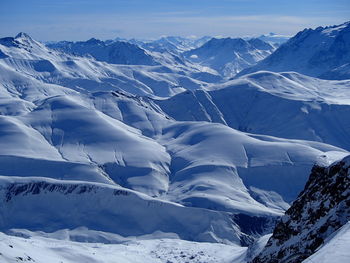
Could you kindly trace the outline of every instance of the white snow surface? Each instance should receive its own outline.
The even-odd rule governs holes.
[[[91,233],[88,229],[81,228],[73,230],[62,230],[58,232],[49,234],[24,231],[16,231],[17,236],[10,236],[0,232],[0,260],[7,263],[18,262],[29,262],[48,263],[46,262],[59,263],[63,262],[68,263],[84,262],[89,263],[110,263],[114,262],[125,263],[164,263],[168,262],[179,263],[191,262],[198,263],[229,263],[233,262],[237,263],[244,262],[244,256],[246,248],[235,245],[231,245],[207,243],[191,242],[160,235],[156,238],[143,237],[135,238],[132,237],[121,239],[118,235],[100,232]],[[89,240],[92,236],[97,236],[97,238],[88,242],[84,239],[87,235]]]

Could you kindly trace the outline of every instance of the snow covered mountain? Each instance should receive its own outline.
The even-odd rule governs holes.
[[[239,75],[245,74],[261,70],[265,70],[277,72],[290,71],[298,72],[306,75],[328,79],[348,79],[348,69],[343,73],[342,68],[346,69],[350,59],[350,53],[349,49],[350,41],[350,21],[340,25],[324,27],[319,27],[315,29],[306,29],[300,32],[276,50],[273,54],[254,66],[241,72]],[[338,74],[332,74],[331,71],[336,71]]]
[[[176,54],[179,54],[189,50],[197,48],[201,46],[211,39],[213,37],[206,36],[199,38],[190,38],[171,36],[167,36],[161,38],[157,40],[152,41],[138,42],[138,45],[147,50],[159,52],[168,52]]]
[[[304,189],[300,194],[297,199],[287,211],[284,217],[277,223],[272,236],[263,250],[252,262],[256,263],[261,262],[284,262],[289,263],[302,261],[310,256],[317,250],[317,254],[304,262],[321,262],[317,260],[321,258],[322,262],[346,262],[341,259],[349,259],[350,254],[348,250],[333,248],[330,254],[324,254],[331,244],[335,245],[343,235],[349,236],[348,223],[350,219],[350,155],[341,160],[325,167],[317,165],[313,168],[309,179]],[[334,235],[336,231],[343,227],[339,233]]]
[[[213,38],[202,46],[184,53],[185,57],[195,63],[215,69],[224,77],[232,77],[242,70],[255,64],[269,55],[275,50],[274,46],[257,38],[248,40],[247,41],[241,38],[220,38],[222,39]]]
[[[47,44],[48,47],[54,49],[62,51],[67,53],[74,54],[82,56],[90,55],[99,61],[103,61],[112,64],[137,65],[155,65],[159,64],[148,54],[144,50],[133,44],[124,41],[120,41],[106,42],[93,38],[89,39],[91,40],[86,41],[72,42],[64,41],[55,43]]]
[[[271,45],[260,40],[214,39],[197,49],[186,51],[194,42],[186,44],[180,39],[167,38],[163,45],[172,42],[177,50],[147,50],[141,47],[117,41],[58,42],[54,50],[22,33],[16,36],[0,39],[0,232],[0,261],[71,262],[82,261],[113,262],[113,256],[120,258],[122,262],[246,262],[258,254],[270,236],[275,224],[302,190],[315,162],[326,166],[350,154],[349,81],[323,80],[292,72],[277,73],[262,71],[231,80],[224,79],[211,64],[189,61],[183,55],[201,49],[204,55],[212,54],[217,62],[234,46],[241,55],[246,54],[253,61],[272,52]],[[346,237],[346,224],[339,234]],[[224,49],[206,49],[213,44]]]
[[[46,83],[55,84],[82,91],[86,90],[90,91],[97,90],[112,90],[121,89],[132,93],[153,96],[169,96],[188,89],[202,88],[212,82],[220,81],[221,78],[213,70],[207,69],[193,65],[177,63],[173,63],[173,57],[168,58],[166,55],[153,54],[163,61],[163,65],[152,66],[146,65],[118,65],[97,61],[93,58],[77,56],[53,50],[34,40],[27,35],[20,33],[17,37],[13,38],[12,37],[0,39],[1,61],[2,72],[3,81],[7,85],[17,86],[20,84],[14,82],[19,81],[24,82],[20,85],[29,85],[34,80],[39,80]],[[156,59],[153,55],[151,59]],[[13,77],[20,74],[21,76]]]

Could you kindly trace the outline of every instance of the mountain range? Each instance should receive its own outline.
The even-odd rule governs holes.
[[[258,262],[314,262],[328,262],[324,255],[331,252],[338,263],[349,255],[345,248],[349,244],[348,203],[350,132],[350,80],[347,76],[349,44],[349,22],[342,25],[303,30],[287,41],[278,45],[262,38],[210,38],[192,39],[176,37],[165,37],[155,41],[123,40],[119,39],[104,41],[94,39],[76,42],[65,41],[43,44],[24,33],[0,39],[0,237],[0,258],[6,262],[26,261],[41,262],[112,262],[117,258],[122,262]]]

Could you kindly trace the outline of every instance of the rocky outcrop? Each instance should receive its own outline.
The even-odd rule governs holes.
[[[328,167],[314,166],[309,179],[304,189],[276,226],[271,237],[263,250],[256,258],[251,261],[253,263],[294,263],[301,262],[306,258],[313,254],[324,242],[324,240],[350,220],[350,155],[340,161],[333,164]]]

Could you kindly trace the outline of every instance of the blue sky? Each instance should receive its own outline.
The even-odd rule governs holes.
[[[12,36],[21,31],[25,32],[40,40],[84,40],[93,37],[104,39],[109,39],[117,37],[134,38],[156,38],[163,35],[200,36],[208,35],[215,36],[249,36],[272,32],[281,34],[292,35],[307,27],[313,27],[338,24],[350,20],[350,4],[348,0],[251,0],[99,0],[0,0],[0,37]]]

